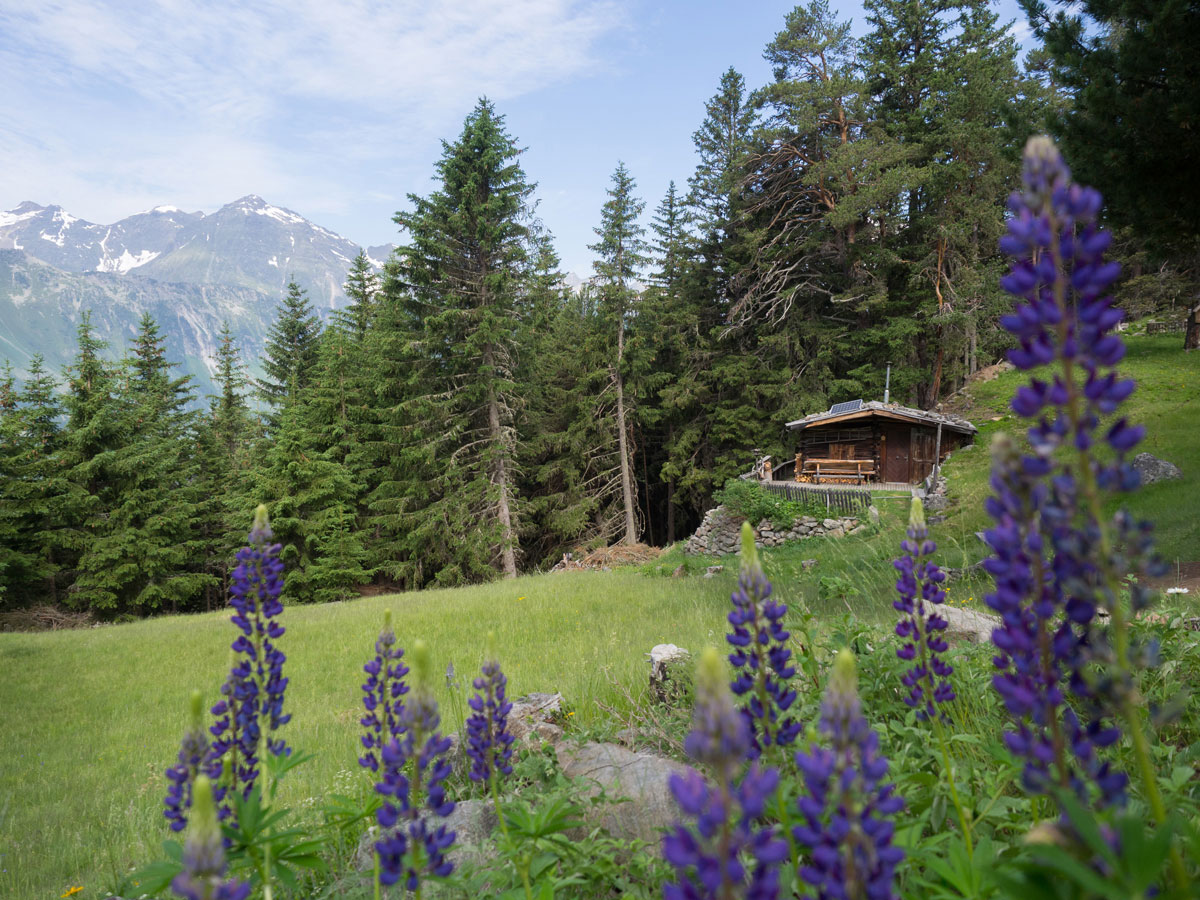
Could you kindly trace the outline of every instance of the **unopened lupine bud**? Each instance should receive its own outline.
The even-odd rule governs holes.
[[[175,893],[186,900],[244,900],[250,894],[251,884],[225,880],[227,864],[211,783],[206,775],[196,777],[190,823],[182,854],[182,871],[172,880],[171,887]]]
[[[193,691],[189,699],[189,723],[181,743],[176,765],[168,769],[166,773],[169,783],[168,790],[164,802],[164,814],[169,822],[172,831],[182,831],[187,823],[187,811],[192,805],[193,783],[204,767],[209,753],[209,744],[204,722],[204,713],[202,697],[200,691]]]

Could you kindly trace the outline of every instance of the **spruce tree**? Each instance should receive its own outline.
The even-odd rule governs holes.
[[[18,558],[17,568],[9,567],[7,602],[16,605],[58,601],[57,564],[54,551],[56,532],[60,525],[61,506],[66,487],[59,451],[62,434],[60,421],[63,411],[55,379],[45,368],[42,355],[36,353],[30,362],[23,388],[0,405],[0,427],[12,452],[4,454],[6,481],[0,491],[0,530],[7,535],[1,543]]]
[[[364,250],[360,249],[352,264],[343,288],[350,302],[346,308],[337,311],[335,318],[344,328],[356,343],[362,343],[374,317],[380,291],[380,283]]]
[[[264,376],[258,383],[259,395],[270,406],[265,417],[269,428],[273,430],[278,427],[282,409],[292,402],[310,384],[316,363],[321,329],[320,321],[314,313],[304,290],[293,280],[288,283],[287,292],[277,311],[276,318],[268,332],[262,365]]]
[[[21,451],[22,428],[18,415],[17,389],[11,365],[6,361],[0,373],[0,609],[15,605],[13,594],[29,576],[28,571],[32,562],[22,545],[26,542],[20,520],[20,509],[14,498],[17,479],[16,460]]]
[[[114,460],[123,445],[128,420],[118,403],[115,369],[101,356],[108,345],[94,335],[90,311],[84,311],[78,330],[77,352],[73,363],[66,371],[68,389],[65,399],[67,421],[61,449],[65,488],[59,502],[63,524],[53,535],[53,550],[60,561],[69,585],[66,601],[73,607],[106,611],[119,606],[120,598],[113,593],[84,590],[78,582],[97,575],[89,567],[98,563],[92,554],[97,531],[102,530],[116,505],[117,475]]]
[[[490,102],[480,100],[455,143],[445,143],[437,168],[439,187],[427,197],[409,196],[414,209],[395,216],[409,237],[388,268],[372,365],[379,376],[397,375],[378,397],[384,405],[375,438],[377,465],[387,471],[372,495],[377,527],[391,535],[386,568],[405,581],[452,583],[479,580],[498,571],[509,577],[516,575],[519,550],[515,419],[523,400],[513,375],[520,352],[519,300],[529,264],[528,199],[533,189],[517,161],[519,151]]]
[[[600,226],[594,229],[599,242],[588,246],[598,257],[594,264],[602,330],[604,377],[611,388],[613,399],[613,429],[617,446],[623,521],[623,543],[634,544],[639,538],[632,430],[636,407],[634,395],[626,389],[631,367],[626,351],[630,320],[635,315],[639,292],[637,282],[647,261],[644,228],[637,222],[646,204],[634,195],[636,183],[622,161],[613,173],[607,199],[602,208]]]
[[[1051,72],[1072,99],[1071,108],[1055,118],[1055,129],[1061,133],[1074,174],[1079,182],[1095,185],[1104,195],[1108,214],[1116,223],[1133,227],[1161,249],[1184,254],[1194,266],[1200,229],[1195,211],[1200,205],[1200,179],[1180,175],[1193,170],[1200,155],[1200,67],[1196,49],[1200,44],[1200,15],[1194,2],[1131,0],[1021,0],[1035,35],[1041,39],[1052,60]]]
[[[109,451],[106,471],[110,479],[103,513],[88,518],[89,543],[81,557],[73,591],[91,609],[121,612],[187,609],[213,581],[212,575],[200,571],[203,555],[201,495],[193,453],[195,416],[188,408],[192,399],[191,376],[173,376],[171,370],[178,365],[167,360],[165,342],[153,317],[145,313],[120,382],[121,394],[116,412],[122,427],[121,442]]]
[[[197,429],[198,480],[201,485],[201,528],[204,545],[204,570],[217,581],[206,590],[205,609],[221,604],[226,592],[236,550],[244,543],[256,502],[252,491],[253,445],[259,436],[247,400],[251,384],[234,336],[226,321],[219,332],[212,379],[218,393],[209,397],[209,413]]]
[[[305,394],[284,408],[278,432],[255,471],[254,499],[269,506],[275,539],[282,545],[281,558],[285,564],[284,599],[299,602],[331,602],[349,598],[357,585],[370,581],[370,573],[363,567],[367,556],[354,522],[355,502],[359,489],[340,462],[326,457],[313,445],[315,436],[306,425]]]

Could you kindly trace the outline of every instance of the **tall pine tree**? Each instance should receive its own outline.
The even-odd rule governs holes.
[[[617,446],[623,519],[623,543],[635,544],[640,537],[633,455],[633,428],[636,406],[634,394],[626,388],[633,366],[625,351],[631,322],[635,315],[639,293],[638,280],[647,261],[644,230],[638,220],[646,204],[633,194],[637,184],[622,161],[613,173],[607,199],[601,210],[601,225],[593,230],[600,240],[588,247],[598,255],[594,264],[602,330],[599,338],[603,347],[603,362],[613,398],[613,429]]]
[[[385,378],[393,371],[399,377],[378,394],[383,406],[375,453],[378,465],[388,472],[372,495],[378,526],[392,535],[393,549],[385,566],[410,582],[459,583],[488,577],[498,571],[508,577],[516,576],[519,548],[515,418],[524,400],[513,377],[520,349],[519,300],[529,268],[528,199],[533,190],[517,160],[520,152],[491,103],[482,99],[467,118],[457,141],[445,144],[437,168],[439,187],[427,197],[409,196],[414,209],[395,216],[409,237],[389,267],[379,321],[375,370]]]

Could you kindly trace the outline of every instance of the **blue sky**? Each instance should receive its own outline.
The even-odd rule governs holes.
[[[525,172],[538,184],[539,213],[554,235],[565,269],[587,275],[593,256],[587,249],[612,170],[623,159],[637,179],[647,218],[673,178],[682,187],[696,162],[691,137],[724,69],[734,65],[754,88],[771,77],[760,54],[795,3],[778,0],[360,0],[259,0],[231,3],[220,0],[0,0],[0,210],[25,200],[60,204],[75,215],[104,224],[163,203],[207,211],[252,192],[367,246],[397,240],[392,217],[409,192],[428,193],[441,138],[453,139],[478,96],[489,95],[523,147]],[[862,29],[859,2],[832,1],[832,5]],[[1003,17],[1019,20],[1015,0],[998,0]]]

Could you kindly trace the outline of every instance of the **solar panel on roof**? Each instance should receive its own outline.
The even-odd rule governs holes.
[[[863,407],[863,399],[843,402],[835,404],[829,410],[829,414],[839,414],[857,411]]]

